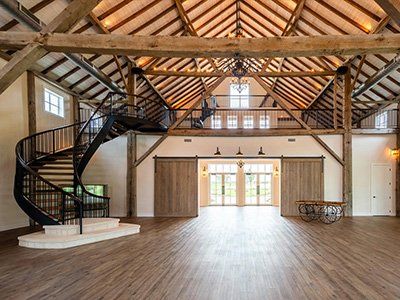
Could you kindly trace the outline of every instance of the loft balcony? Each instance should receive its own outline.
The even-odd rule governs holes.
[[[340,133],[343,129],[343,114],[341,107],[338,109],[291,109],[291,114],[284,109],[273,107],[249,107],[235,108],[225,107],[228,103],[227,98],[221,97],[216,103],[221,103],[225,106],[216,106],[211,105],[209,100],[205,107],[194,109],[179,125],[176,130],[188,133],[188,129],[196,135],[196,130],[203,133],[213,134],[217,135],[221,133],[227,134],[236,132],[242,134],[250,133],[255,134],[261,134],[276,133],[293,130],[294,133],[304,131],[304,129],[295,118],[300,119],[312,129],[324,133]],[[398,109],[390,106],[383,108],[367,108],[363,109],[355,108],[352,109],[352,119],[353,129],[368,130],[376,130],[377,133],[386,133],[395,132],[398,128]],[[263,100],[258,97],[250,96],[245,101],[245,105],[260,105]],[[183,114],[185,110],[176,110],[175,114],[178,117]]]

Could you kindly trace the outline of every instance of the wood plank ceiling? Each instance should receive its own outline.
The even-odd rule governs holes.
[[[170,36],[195,35],[206,37],[227,37],[235,31],[238,16],[246,38],[288,35],[308,36],[313,35],[330,35],[367,34],[375,32],[384,32],[398,33],[400,29],[374,1],[366,0],[267,0],[242,0],[238,6],[237,0],[156,0],[103,0],[93,11],[91,15],[82,20],[71,32],[76,33],[91,33],[145,35],[166,35]],[[258,70],[277,71],[313,71],[334,70],[350,58],[355,89],[394,58],[395,54],[391,55],[368,55],[364,57],[344,57],[338,56],[287,58],[267,58],[253,61]],[[83,55],[123,88],[127,70],[128,60],[135,61],[137,65],[146,70],[192,71],[196,70],[210,72],[217,69],[222,71],[226,70],[227,59],[182,58],[120,57],[105,55]],[[144,97],[163,99],[175,108],[188,107],[218,78],[200,77],[180,77],[153,75],[146,75],[147,79],[143,78],[139,81],[139,94]],[[333,101],[333,90],[330,77],[286,77],[282,78],[264,78],[265,82],[294,108],[330,108]],[[103,99],[109,91],[96,80],[59,53],[49,53],[38,62],[40,71],[60,84],[79,94],[86,99]],[[356,98],[360,101],[369,101],[389,100],[400,94],[400,81],[398,69],[367,91]],[[20,2],[45,23],[49,23],[70,1],[64,0],[26,0]],[[15,20],[7,11],[0,9],[0,31],[29,31],[29,28]],[[361,108],[367,106],[358,104]]]

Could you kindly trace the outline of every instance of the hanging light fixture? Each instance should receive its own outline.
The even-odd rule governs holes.
[[[239,146],[238,153],[237,151],[236,156],[243,156],[243,152],[242,154],[241,149]]]
[[[216,152],[215,151],[214,156],[221,156],[221,151],[220,153],[219,147],[217,147]]]
[[[243,160],[239,160],[237,163],[237,165],[240,167],[238,168],[242,168],[245,164]]]
[[[261,146],[258,153],[259,156],[263,156],[266,154],[263,152],[263,148]]]

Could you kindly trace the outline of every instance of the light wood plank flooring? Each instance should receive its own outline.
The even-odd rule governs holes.
[[[19,230],[0,233],[0,299],[100,299],[323,299],[391,299],[400,298],[400,219],[387,217],[347,218],[335,224],[306,223],[297,218],[282,218],[275,207],[209,207],[201,210],[200,217],[191,219],[153,218],[129,220],[142,225],[142,232],[136,235],[65,250],[34,250],[17,247],[16,236],[27,230]]]

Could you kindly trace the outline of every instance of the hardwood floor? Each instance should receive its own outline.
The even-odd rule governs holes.
[[[153,218],[130,220],[142,224],[142,232],[136,235],[65,250],[35,250],[18,247],[16,238],[20,231],[0,232],[0,299],[44,299],[48,298],[65,299],[238,299],[383,299],[400,298],[400,219],[387,217],[347,218],[335,224],[306,223],[297,218],[281,218],[274,207],[211,207],[200,210],[200,217],[192,219]]]

